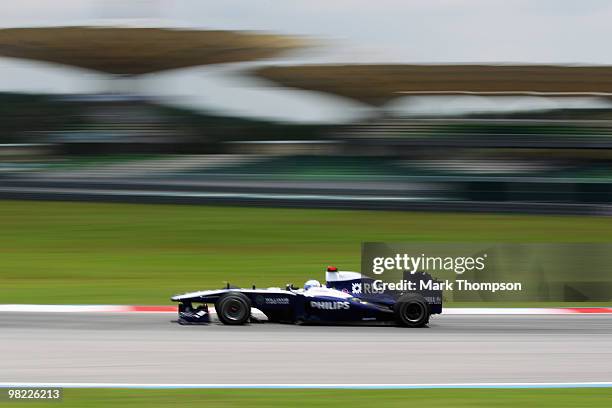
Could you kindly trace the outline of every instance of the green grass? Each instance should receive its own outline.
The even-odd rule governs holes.
[[[65,390],[63,402],[40,403],[36,402],[29,405],[40,407],[93,407],[122,406],[156,408],[179,407],[185,408],[199,407],[231,407],[248,408],[277,406],[310,407],[346,406],[354,408],[365,407],[426,407],[430,408],[475,407],[516,407],[527,408],[531,407],[546,408],[582,407],[587,408],[609,407],[612,402],[612,389],[592,388],[590,389],[539,389],[523,390],[494,389],[476,390],[472,389],[392,390],[249,390],[227,389],[195,390],[121,390],[69,389]],[[17,403],[2,403],[3,407],[14,407],[23,406],[22,402]]]
[[[112,303],[165,304],[171,294],[197,289],[221,287],[226,279],[237,285],[283,285],[288,282],[300,284],[308,278],[322,277],[326,264],[334,264],[346,270],[359,270],[361,241],[418,242],[608,242],[612,240],[612,218],[596,217],[507,215],[286,209],[161,205],[108,204],[18,201],[0,201],[0,303]]]

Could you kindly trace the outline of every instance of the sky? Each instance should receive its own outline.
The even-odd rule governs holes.
[[[0,27],[96,24],[126,24],[249,30],[258,30],[314,38],[321,46],[265,63],[339,62],[454,63],[491,62],[585,64],[612,64],[612,55],[608,51],[608,39],[612,37],[612,2],[604,0],[375,0],[291,0],[231,0],[217,1],[195,0],[21,0],[17,2],[0,2]],[[368,108],[348,100],[309,92],[267,87],[259,81],[238,74],[245,67],[238,64],[231,66],[199,67],[144,77],[137,87],[166,102],[233,114],[289,120],[322,122],[350,120],[368,112]],[[0,91],[57,92],[94,92],[105,88],[108,79],[102,75],[38,63],[0,58]],[[491,109],[521,106],[523,98],[488,101],[472,98],[463,100],[470,106],[487,106]],[[421,111],[447,104],[462,107],[456,98],[417,98],[412,107]],[[411,109],[410,100],[396,104],[395,109]],[[526,106],[537,105],[531,97]]]

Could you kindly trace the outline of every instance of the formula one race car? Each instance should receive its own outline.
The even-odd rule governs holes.
[[[303,289],[299,289],[290,284],[283,289],[277,287],[258,289],[254,286],[249,289],[232,287],[228,284],[225,289],[199,291],[173,296],[172,301],[179,302],[179,324],[206,324],[212,320],[207,304],[214,304],[218,320],[227,325],[240,325],[250,322],[259,322],[264,320],[256,317],[256,311],[272,322],[302,324],[339,324],[376,323],[397,324],[408,327],[421,327],[427,325],[431,314],[439,314],[442,310],[442,292],[438,290],[407,291],[403,290],[391,291],[378,290],[375,281],[356,272],[343,272],[334,267],[328,267],[326,274],[326,285],[322,286],[317,280],[306,281]],[[428,274],[421,273],[413,274],[404,273],[404,281],[433,280]]]

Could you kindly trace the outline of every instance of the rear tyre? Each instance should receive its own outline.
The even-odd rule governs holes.
[[[246,295],[237,292],[235,293],[230,292],[221,296],[215,304],[215,308],[219,319],[223,324],[230,325],[242,325],[248,322],[251,314],[251,304],[250,300]]]
[[[410,293],[400,297],[394,307],[394,311],[397,323],[402,326],[409,327],[422,327],[428,324],[430,316],[430,308],[428,303],[422,295],[414,293]]]

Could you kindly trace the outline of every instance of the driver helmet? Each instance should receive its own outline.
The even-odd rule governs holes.
[[[321,283],[319,281],[315,280],[307,280],[304,285],[304,289],[305,291],[310,289],[313,288],[319,288],[321,287]]]

